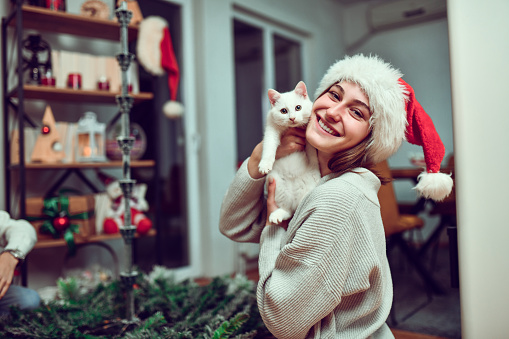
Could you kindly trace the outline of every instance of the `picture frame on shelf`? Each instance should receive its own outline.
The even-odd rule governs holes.
[[[72,14],[81,15],[87,17],[104,20],[110,20],[114,17],[115,5],[115,0],[66,0],[66,4],[67,12]]]

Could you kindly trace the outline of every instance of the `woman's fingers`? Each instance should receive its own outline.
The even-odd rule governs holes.
[[[275,205],[275,196],[276,182],[274,178],[270,176],[268,179],[268,185],[267,190],[268,194],[267,203],[273,205]]]
[[[276,205],[275,198],[276,182],[274,178],[270,175],[268,179],[267,192],[267,214],[266,225],[270,225],[269,216],[279,207]]]
[[[306,143],[305,134],[305,129],[299,128],[291,128],[286,131],[282,134],[280,145],[277,150],[276,159],[283,157],[295,152],[300,151],[304,151]]]
[[[0,284],[0,299],[2,299],[6,293],[10,285],[10,284],[5,281],[1,281]]]
[[[273,177],[269,177],[268,181],[267,190],[267,216],[266,225],[272,225],[273,223],[269,221],[269,216],[275,211],[279,208],[275,200],[276,182],[274,178]],[[277,224],[279,226],[287,230],[289,222],[289,220],[283,220]]]

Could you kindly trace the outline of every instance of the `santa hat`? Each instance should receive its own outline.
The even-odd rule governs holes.
[[[176,101],[178,85],[180,77],[179,69],[175,55],[167,22],[162,18],[158,16],[151,16],[142,20],[139,26],[137,45],[137,59],[147,72],[153,75],[160,76],[167,73],[170,93],[170,100],[165,103],[163,107],[163,113],[169,118],[175,118],[180,117],[183,113],[183,108],[182,104]]]
[[[316,92],[316,97],[320,96],[332,85],[341,81],[346,81],[358,84],[368,97],[372,114],[370,122],[372,129],[372,139],[367,148],[366,159],[370,162],[377,163],[387,159],[396,152],[405,138],[409,142],[423,147],[426,165],[426,171],[420,174],[418,183],[415,188],[421,196],[438,201],[443,200],[452,190],[453,182],[450,176],[439,172],[441,163],[445,153],[445,149],[430,118],[416,99],[413,88],[402,80],[400,71],[376,56],[365,56],[360,54],[351,57],[347,57],[333,64],[322,79]]]

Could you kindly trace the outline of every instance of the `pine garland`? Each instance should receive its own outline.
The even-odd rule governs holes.
[[[255,284],[243,276],[229,277],[218,277],[205,286],[201,286],[192,281],[176,282],[166,268],[156,267],[150,275],[140,275],[137,279],[134,287],[136,316],[140,319],[135,323],[126,323],[123,319],[125,312],[124,298],[120,282],[116,281],[101,283],[91,289],[81,289],[76,278],[58,279],[58,298],[44,303],[40,308],[32,311],[22,311],[12,306],[10,315],[0,320],[0,338],[123,338],[134,339],[151,338],[210,339],[227,339],[273,338],[263,324],[256,305]]]

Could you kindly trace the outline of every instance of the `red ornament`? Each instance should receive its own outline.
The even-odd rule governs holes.
[[[41,133],[44,135],[49,134],[51,130],[49,126],[48,125],[44,125],[41,129]]]
[[[109,234],[114,234],[119,232],[119,225],[111,218],[106,218],[103,224],[103,229],[104,233]]]
[[[70,224],[70,220],[69,217],[65,216],[61,216],[54,219],[53,220],[53,224],[54,228],[58,231],[62,231],[66,229]]]

